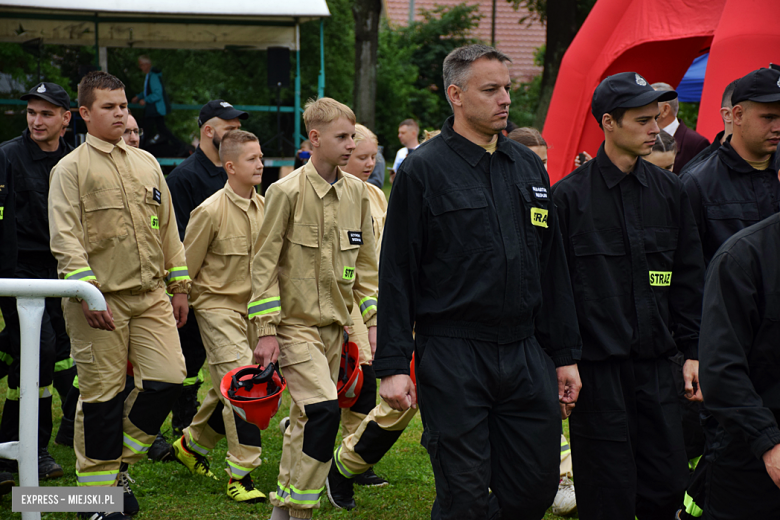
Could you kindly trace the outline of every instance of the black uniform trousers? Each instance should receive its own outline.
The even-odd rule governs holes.
[[[707,457],[705,493],[706,497],[702,520],[731,520],[780,518],[780,490],[771,479],[762,460],[755,457],[748,444],[743,440],[731,436],[721,429],[714,443],[718,446]]]
[[[576,477],[576,495],[580,520],[632,520],[635,516],[640,520],[672,519],[682,503],[688,477],[687,463],[679,404],[669,358],[656,359],[625,359],[601,361],[580,361],[578,365],[583,387],[575,409],[570,418],[573,470]]]
[[[436,498],[431,515],[432,520],[468,520],[502,518],[538,520],[553,502],[559,481],[560,421],[556,372],[552,361],[533,337],[505,345],[483,341],[418,334],[415,339],[417,392],[424,429],[422,443],[429,453],[435,478]]]
[[[16,396],[20,383],[20,375],[21,333],[16,298],[3,296],[0,300],[0,308],[6,326],[0,334],[4,352],[11,358],[8,374],[9,396],[14,396],[6,400],[0,423],[0,442],[14,441],[18,440],[19,415],[19,402]],[[70,343],[66,332],[61,307],[61,298],[47,298],[41,324],[39,362],[39,387],[43,389],[53,384],[55,372],[55,363],[63,359],[68,359],[70,354]],[[20,257],[15,274],[15,278],[46,279],[56,279],[55,263],[49,262]],[[39,448],[47,447],[52,431],[51,393],[47,390],[43,390],[39,406]],[[70,384],[66,382],[63,389],[57,388],[59,392],[68,391]],[[71,382],[74,370],[70,370]],[[64,400],[65,394],[60,396]]]

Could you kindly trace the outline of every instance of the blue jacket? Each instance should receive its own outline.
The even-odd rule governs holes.
[[[164,88],[162,82],[162,73],[159,69],[155,67],[146,75],[145,79],[143,92],[138,94],[137,97],[146,101],[145,116],[165,116],[167,112],[165,101]]]

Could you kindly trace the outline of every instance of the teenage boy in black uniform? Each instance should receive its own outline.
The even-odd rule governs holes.
[[[591,110],[606,137],[595,160],[589,161],[554,186],[552,192],[565,245],[583,343],[580,371],[583,387],[570,427],[579,518],[649,519],[672,518],[681,503],[687,479],[687,465],[679,407],[669,357],[678,350],[684,353],[685,396],[691,400],[702,399],[697,387],[697,351],[704,272],[700,242],[688,197],[678,177],[641,159],[649,153],[660,131],[656,121],[660,102],[676,97],[675,91],[655,91],[641,75],[629,71],[605,78],[594,92]]]
[[[780,71],[772,69],[758,69],[737,80],[731,100],[733,132],[712,156],[690,169],[682,178],[689,195],[701,238],[705,260],[707,264],[724,241],[738,231],[756,223],[780,211],[780,183],[775,163],[777,147],[780,142]]]
[[[12,211],[0,213],[7,235],[13,235],[17,243],[17,256],[9,260],[15,264],[13,278],[57,279],[57,263],[50,250],[47,210],[50,172],[57,162],[74,149],[60,136],[71,119],[69,94],[61,87],[53,83],[41,82],[20,98],[27,101],[27,127],[21,136],[5,143],[0,148],[0,175],[5,181],[1,190],[4,200],[2,206]],[[63,471],[46,450],[52,431],[52,387],[54,382],[64,401],[75,374],[70,355],[70,344],[66,331],[59,298],[49,298],[46,303],[42,324],[40,345],[39,478],[52,478],[62,476]],[[0,425],[0,442],[18,441],[19,409],[20,329],[15,297],[2,297],[0,304],[6,328],[1,334],[12,361],[9,368],[8,391]],[[63,369],[55,377],[55,364]],[[15,467],[14,463],[7,461],[2,466]]]
[[[580,386],[576,363],[580,356],[580,341],[558,222],[548,195],[549,179],[541,161],[533,152],[502,135],[508,116],[510,77],[505,54],[483,44],[454,49],[444,61],[444,82],[454,115],[445,122],[441,135],[421,145],[399,168],[387,214],[379,292],[383,295],[378,346],[373,366],[381,380],[380,395],[395,410],[405,410],[419,402],[425,430],[422,441],[430,456],[436,483],[436,498],[431,515],[434,520],[490,518],[539,519],[552,503],[558,490],[561,416],[564,406],[574,405]],[[417,392],[408,374],[411,353],[415,353]]]
[[[229,103],[220,99],[207,102],[201,109],[198,119],[198,125],[200,129],[200,144],[194,153],[174,169],[166,179],[172,197],[180,238],[183,242],[191,212],[209,197],[224,187],[228,178],[219,157],[219,148],[223,134],[241,127],[240,121],[248,119],[248,113],[236,109]],[[180,436],[182,430],[188,426],[198,409],[197,393],[202,381],[200,370],[206,359],[206,354],[196,319],[195,313],[190,312],[188,322],[178,331],[187,368],[187,376],[184,383],[184,388],[172,412],[172,426],[175,433]],[[159,435],[154,447],[149,451],[149,457],[156,460],[170,460],[172,451]]]
[[[720,248],[710,263],[704,295],[700,357],[701,390],[706,394],[706,408],[718,422],[715,437],[720,442],[712,446],[712,456],[708,457],[706,496],[703,520],[739,520],[749,518],[777,518],[780,505],[780,347],[780,213],[734,235]]]

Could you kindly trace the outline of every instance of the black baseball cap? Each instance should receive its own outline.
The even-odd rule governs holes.
[[[201,127],[207,121],[215,117],[225,120],[229,120],[237,118],[245,120],[249,117],[249,113],[235,109],[231,104],[221,99],[217,99],[208,102],[201,108],[198,119],[198,126]]]
[[[780,101],[780,71],[763,67],[748,74],[737,80],[732,96],[732,106],[736,105],[740,102],[747,100],[762,103],[770,103]]]
[[[639,74],[635,72],[624,72],[607,77],[595,89],[592,100],[592,113],[598,122],[601,122],[603,114],[608,113],[617,108],[634,108],[644,106],[655,101],[670,101],[678,97],[676,91],[657,91]]]
[[[21,100],[27,100],[34,97],[42,99],[67,110],[70,110],[70,98],[67,92],[60,86],[54,83],[46,82],[40,82],[27,93],[20,97]]]

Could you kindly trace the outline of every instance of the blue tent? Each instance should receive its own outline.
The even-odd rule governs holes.
[[[696,58],[691,65],[676,89],[678,96],[679,102],[700,102],[702,94],[704,80],[709,54],[705,54]]]

